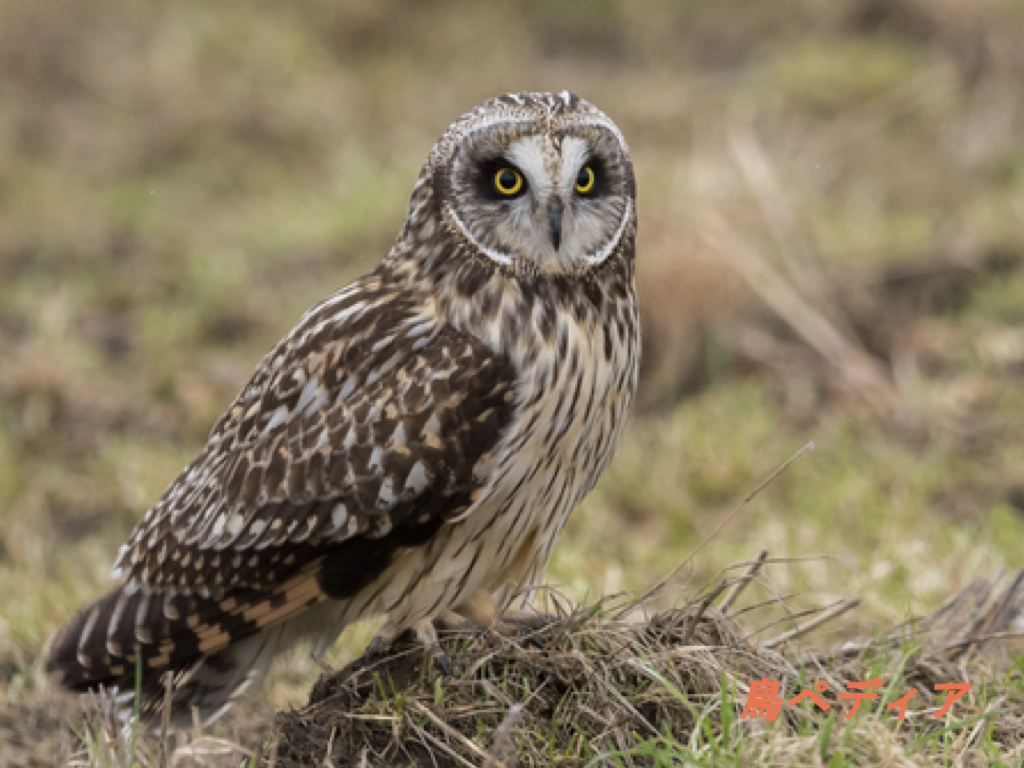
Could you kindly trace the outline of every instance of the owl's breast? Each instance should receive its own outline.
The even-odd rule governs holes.
[[[495,458],[497,466],[487,495],[512,493],[533,499],[564,518],[597,481],[614,456],[636,389],[639,354],[639,331],[632,308],[609,316],[583,315],[567,311],[556,313],[551,331],[546,332],[536,325],[525,324],[505,348],[517,373],[515,414]]]

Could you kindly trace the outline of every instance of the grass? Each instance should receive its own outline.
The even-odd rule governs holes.
[[[684,585],[710,584],[723,569],[762,550],[804,561],[764,569],[775,591],[813,594],[820,603],[859,597],[863,603],[813,636],[820,648],[927,614],[978,578],[1020,568],[1024,512],[1024,111],[1021,7],[999,0],[963,4],[934,0],[744,3],[574,2],[497,6],[447,0],[435,2],[183,3],[156,12],[125,2],[58,1],[0,7],[0,443],[0,765],[50,765],[78,705],[47,691],[42,670],[45,641],[77,608],[104,591],[115,549],[176,472],[195,455],[211,425],[265,352],[310,304],[379,260],[397,231],[419,163],[449,121],[484,98],[509,90],[571,88],[608,111],[631,143],[640,183],[639,278],[645,334],[642,400],[617,461],[571,521],[556,550],[549,576],[575,601],[646,587],[705,539],[736,502],[796,449],[812,439],[817,444],[694,558]],[[300,705],[319,670],[300,651],[285,660],[261,695],[207,736],[253,747],[278,709]],[[757,742],[776,760],[821,738],[821,730]],[[869,764],[873,720],[850,734],[848,764]],[[340,666],[363,646],[373,627],[359,627],[345,636],[331,661]],[[751,604],[771,597],[756,584],[743,594]],[[646,749],[675,749],[652,735]],[[820,334],[834,328],[839,347]]]

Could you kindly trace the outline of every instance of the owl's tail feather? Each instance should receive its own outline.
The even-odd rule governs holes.
[[[49,669],[58,673],[59,684],[68,690],[82,692],[103,688],[113,694],[125,721],[133,714],[137,672],[141,672],[140,719],[152,723],[166,701],[166,684],[172,684],[171,721],[174,727],[192,727],[194,706],[205,724],[216,718],[268,668],[273,657],[300,638],[286,628],[298,615],[326,598],[316,578],[319,563],[313,563],[273,590],[235,589],[218,598],[166,592],[145,588],[118,587],[82,611],[56,637],[50,648]]]

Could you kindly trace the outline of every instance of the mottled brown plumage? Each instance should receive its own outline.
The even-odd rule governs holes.
[[[572,94],[514,94],[487,102],[452,125],[433,149],[414,190],[407,219],[392,251],[378,268],[313,308],[261,363],[252,379],[212,430],[208,443],[142,520],[120,553],[114,570],[121,584],[77,616],[52,644],[50,663],[68,689],[115,688],[130,701],[136,662],[144,672],[143,712],[149,715],[163,700],[163,675],[173,673],[175,721],[190,723],[192,707],[211,720],[263,671],[275,654],[305,636],[326,648],[346,625],[370,615],[386,615],[381,642],[410,627],[430,641],[433,619],[453,611],[485,622],[541,577],[563,522],[610,462],[636,387],[640,329],[633,284],[635,197],[629,152],[614,124],[595,108]],[[495,176],[512,171],[522,182],[515,195],[504,195]]]

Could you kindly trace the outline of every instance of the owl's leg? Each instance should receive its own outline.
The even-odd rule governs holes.
[[[497,604],[492,593],[484,589],[479,589],[474,592],[464,601],[454,608],[455,613],[474,624],[479,628],[484,630],[492,628],[499,621],[500,613]]]
[[[437,631],[431,619],[427,618],[421,620],[412,626],[417,638],[430,653],[432,658],[445,676],[452,676],[452,671],[450,663],[438,639]],[[399,630],[394,624],[388,623],[381,628],[368,645],[362,656],[363,661],[368,664],[380,658],[404,630]]]

